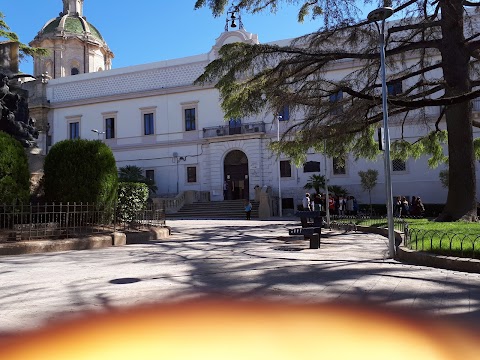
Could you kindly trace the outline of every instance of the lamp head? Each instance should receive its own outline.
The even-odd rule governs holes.
[[[392,16],[393,12],[393,8],[389,7],[383,7],[374,10],[369,13],[367,17],[370,22],[382,21]]]

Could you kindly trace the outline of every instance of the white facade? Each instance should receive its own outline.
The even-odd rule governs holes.
[[[225,180],[232,180],[236,176],[234,186],[240,190],[235,197],[254,197],[254,186],[270,186],[274,194],[278,194],[278,160],[267,147],[269,143],[277,139],[277,121],[273,114],[263,114],[255,117],[241,119],[241,125],[236,128],[229,128],[220,106],[219,93],[213,86],[194,86],[193,82],[203,71],[205,66],[216,57],[218,49],[224,44],[235,41],[258,42],[256,35],[240,30],[222,33],[209,53],[178,59],[106,71],[53,79],[46,86],[46,96],[50,106],[49,119],[52,143],[78,136],[85,139],[101,139],[112,148],[118,167],[133,165],[141,167],[154,177],[159,194],[174,194],[188,190],[210,191],[212,201],[223,201],[223,185]],[[320,172],[304,172],[302,168],[291,167],[291,176],[280,178],[282,199],[291,198],[295,206],[301,202],[304,186],[312,174],[327,174],[330,185],[339,185],[348,189],[350,195],[354,195],[360,203],[369,203],[369,195],[362,190],[358,171],[376,168],[379,173],[378,183],[371,194],[373,203],[385,203],[383,158],[379,157],[377,162],[347,159],[345,174],[336,174],[333,169],[333,159],[325,159],[323,155],[312,153],[307,155],[307,160],[320,162]],[[428,168],[426,156],[418,160],[410,159],[404,164],[406,169],[392,172],[393,194],[407,196],[420,195],[424,203],[441,203],[446,200],[447,190],[442,187],[438,176],[443,167],[432,169]],[[224,163],[227,157],[234,149],[245,153],[248,164],[242,158],[238,169],[244,164],[246,170],[239,176],[228,174],[233,170]],[[408,125],[403,130],[406,137],[413,138],[426,132],[426,125]],[[352,70],[352,63],[342,63],[332,70],[332,77],[343,75]],[[400,138],[400,129],[392,117],[391,139]],[[189,130],[193,123],[187,121],[188,114],[194,113],[194,130]],[[290,125],[286,120],[279,123],[281,133]],[[433,120],[438,115],[438,110],[430,109]],[[296,121],[293,113],[289,121]],[[282,156],[280,160],[289,160]]]

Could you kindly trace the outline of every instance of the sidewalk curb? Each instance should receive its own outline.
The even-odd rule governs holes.
[[[458,257],[438,255],[420,251],[412,250],[400,245],[403,241],[403,235],[401,232],[395,231],[396,249],[395,259],[402,262],[417,265],[426,266],[444,269],[458,271],[473,273],[480,273],[480,260],[471,258]],[[375,233],[383,236],[388,237],[388,229],[358,226],[357,229],[358,231]]]
[[[170,227],[163,227],[161,228],[151,228],[146,231],[128,232],[116,232],[109,234],[96,235],[82,238],[76,238],[52,240],[34,240],[0,243],[0,256],[5,255],[16,255],[42,253],[76,250],[82,250],[97,249],[149,241],[167,238],[170,234]]]
[[[417,265],[421,265],[457,271],[476,273],[480,273],[480,260],[471,258],[467,258],[437,255],[409,249],[403,246],[397,248],[395,259],[405,262]]]

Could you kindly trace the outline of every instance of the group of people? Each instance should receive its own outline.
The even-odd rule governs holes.
[[[354,196],[343,196],[329,195],[328,200],[328,207],[330,214],[335,215],[356,215],[358,212],[358,205],[357,201]],[[311,211],[315,210],[322,211],[326,211],[327,202],[325,194],[319,194],[311,195],[310,193],[306,193],[304,198],[302,200],[302,204],[303,210],[307,210]]]
[[[423,216],[425,209],[423,202],[419,196],[413,196],[410,203],[405,196],[398,196],[394,205],[394,210],[395,216],[399,217],[406,216]]]

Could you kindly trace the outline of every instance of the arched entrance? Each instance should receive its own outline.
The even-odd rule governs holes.
[[[224,180],[228,184],[226,193],[225,200],[248,199],[249,195],[248,162],[246,154],[239,150],[233,150],[226,155],[224,162]]]

